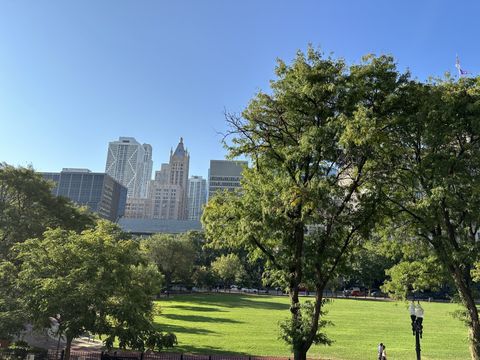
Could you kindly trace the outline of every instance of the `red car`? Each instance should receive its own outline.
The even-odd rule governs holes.
[[[350,292],[350,296],[364,296],[365,293],[359,288],[357,287],[353,287]]]

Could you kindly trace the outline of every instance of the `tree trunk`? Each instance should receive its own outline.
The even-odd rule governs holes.
[[[301,221],[296,225],[293,238],[294,246],[293,250],[294,254],[293,260],[290,266],[290,277],[289,281],[290,299],[290,311],[294,317],[298,316],[299,308],[299,286],[302,280],[303,275],[302,271],[303,263],[303,255],[304,233],[304,225]]]
[[[299,319],[301,315],[300,309],[299,292],[299,286],[302,280],[303,255],[304,233],[304,224],[300,221],[295,228],[293,239],[293,249],[294,255],[293,260],[290,266],[289,286],[290,296],[290,310],[292,318],[295,324],[300,323]],[[306,360],[306,351],[303,343],[299,344],[293,344],[294,360]]]
[[[164,276],[165,282],[165,286],[167,290],[167,291],[171,289],[171,284],[172,274],[167,272],[167,274],[166,272]]]
[[[62,360],[70,360],[71,345],[73,340],[73,338],[69,335],[67,335],[66,338],[66,346],[64,355],[64,359]]]
[[[299,350],[294,350],[294,360],[306,360],[307,352],[302,349],[297,349]]]
[[[480,323],[478,311],[476,306],[471,288],[468,284],[472,283],[470,274],[468,268],[463,271],[457,266],[451,265],[450,269],[459,293],[461,300],[467,311],[469,332],[470,350],[472,360],[480,360]]]

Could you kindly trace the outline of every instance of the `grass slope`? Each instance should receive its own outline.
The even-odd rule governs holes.
[[[290,356],[290,349],[278,338],[279,332],[278,322],[288,317],[288,299],[284,297],[216,294],[174,296],[160,301],[162,315],[155,318],[160,330],[176,332],[179,342],[177,351],[193,353],[214,354],[223,353],[246,355]],[[406,360],[415,359],[414,337],[411,332],[409,315],[406,303],[358,300],[352,299],[337,299],[327,306],[327,318],[334,322],[334,326],[328,328],[327,333],[334,342],[331,347],[315,346],[310,349],[308,356],[323,359],[359,360],[376,358],[376,349],[379,342],[386,343],[389,360],[396,359]],[[424,337],[422,341],[422,360],[454,360],[469,359],[467,336],[467,329],[459,320],[452,318],[451,313],[459,307],[454,304],[422,303],[425,310],[424,329]]]

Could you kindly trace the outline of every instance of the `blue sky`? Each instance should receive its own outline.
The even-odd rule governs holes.
[[[478,45],[480,2],[473,1],[269,1],[265,0],[211,1],[111,0],[43,1],[0,0],[0,160],[15,165],[32,165],[39,171],[58,171],[65,167],[80,167],[98,171],[104,171],[108,142],[122,136],[132,136],[153,146],[154,170],[167,161],[170,148],[175,147],[181,135],[191,154],[190,174],[206,176],[210,159],[222,159],[225,154],[219,133],[225,130],[223,111],[240,112],[259,89],[268,90],[277,57],[290,61],[298,49],[305,50],[308,43],[346,59],[351,64],[367,53],[387,53],[395,56],[401,69],[410,69],[414,77],[440,76],[446,71],[454,72],[455,54],[459,54],[464,68],[478,75],[480,49]]]

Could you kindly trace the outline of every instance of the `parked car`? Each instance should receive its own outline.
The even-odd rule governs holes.
[[[375,297],[387,297],[387,294],[378,289],[372,289],[370,292],[370,296]]]
[[[353,287],[350,291],[350,296],[364,296],[365,294],[364,290],[363,292],[359,287]]]

